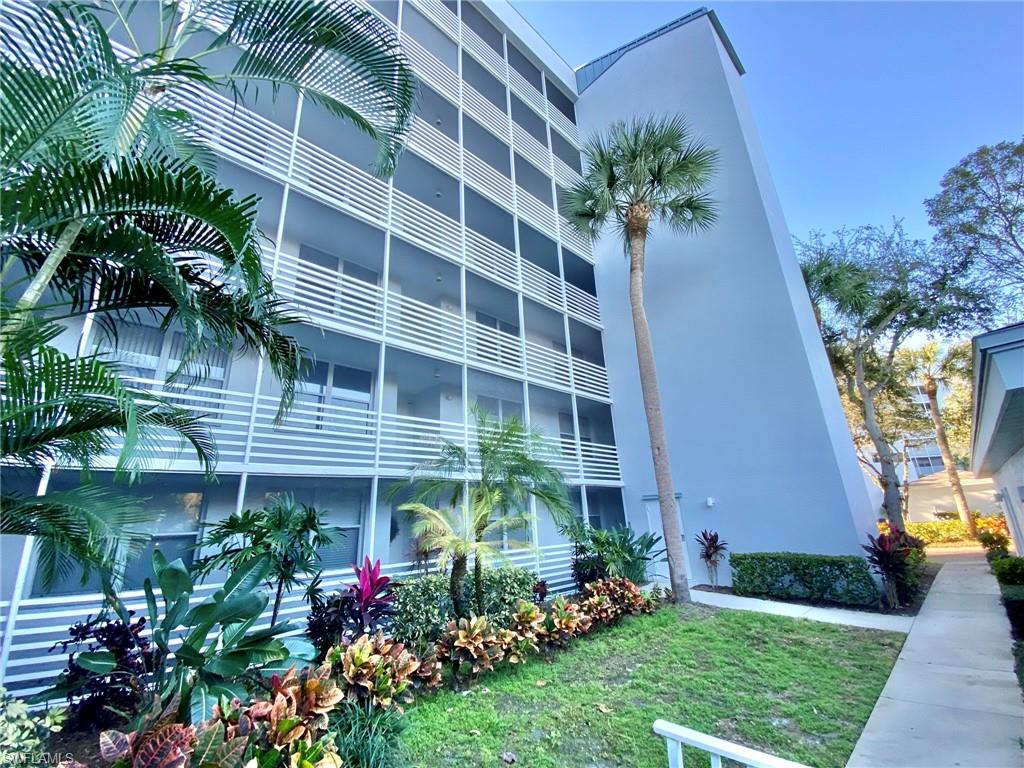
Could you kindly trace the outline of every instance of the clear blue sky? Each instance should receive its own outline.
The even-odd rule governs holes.
[[[812,229],[830,231],[843,225],[886,224],[898,216],[914,236],[931,237],[922,201],[935,193],[943,173],[979,145],[1020,137],[1024,127],[1024,3],[941,2],[722,2],[706,4],[717,12],[746,69],[744,82],[791,232],[802,239]],[[616,2],[513,0],[513,4],[573,68],[696,8],[701,2]]]

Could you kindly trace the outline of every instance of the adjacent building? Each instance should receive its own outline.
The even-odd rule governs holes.
[[[257,357],[210,353],[206,380],[192,387],[166,385],[164,375],[180,361],[181,337],[140,320],[119,331],[118,351],[137,379],[205,417],[221,450],[216,483],[208,483],[178,444],[170,443],[138,492],[160,516],[151,545],[188,561],[204,525],[284,492],[329,511],[327,518],[347,532],[342,546],[325,552],[327,585],[346,579],[348,565],[367,556],[381,560],[398,577],[414,570],[410,526],[390,489],[445,442],[472,443],[474,404],[499,417],[515,414],[553,439],[578,514],[593,526],[660,530],[637,374],[620,243],[611,235],[595,247],[576,233],[559,211],[559,192],[579,179],[581,138],[635,114],[680,111],[722,155],[714,190],[722,216],[713,232],[686,240],[658,232],[649,250],[648,302],[685,532],[716,528],[736,551],[771,550],[854,553],[875,517],[741,83],[742,66],[713,12],[700,9],[574,72],[505,1],[391,0],[369,5],[395,29],[421,83],[417,111],[397,174],[384,182],[370,171],[376,148],[363,135],[289,92],[244,108],[215,93],[184,98],[219,157],[220,180],[243,193],[261,195],[260,226],[269,237],[264,258],[279,290],[308,319],[293,331],[315,361],[299,385],[295,406],[282,422],[275,422],[280,386]],[[55,633],[96,608],[96,594],[71,579],[46,596],[35,581],[33,543],[4,536],[0,558],[3,593],[3,675],[8,686],[28,692],[63,663],[46,651]],[[546,510],[538,508],[528,550],[509,553],[556,589],[570,587],[570,550]],[[87,324],[67,328],[68,349],[101,349],[107,342]],[[3,480],[35,493],[41,481],[6,469]],[[138,588],[149,567],[146,555],[126,573],[127,588]],[[77,473],[64,470],[42,480],[52,489],[78,482]],[[301,619],[306,609],[299,594],[287,599],[282,617]],[[704,580],[690,543],[691,576]]]
[[[974,406],[971,452],[971,469],[976,476],[992,478],[1005,514],[1017,554],[1024,555],[1024,322],[976,336],[973,340]]]

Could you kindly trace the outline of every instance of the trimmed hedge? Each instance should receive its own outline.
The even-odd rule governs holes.
[[[908,534],[920,539],[926,544],[966,542],[970,540],[963,522],[958,519],[921,522],[908,522],[905,527]],[[982,516],[974,513],[978,533],[987,532],[1008,536],[1008,527],[1005,519],[1002,515]],[[884,523],[878,527],[885,533],[888,529],[888,525]]]
[[[1012,586],[1024,586],[1024,557],[1014,557],[1006,557],[997,559],[991,562],[991,568],[998,581],[1001,585]]]
[[[449,577],[443,574],[430,574],[403,582],[395,587],[394,613],[392,619],[392,634],[399,641],[417,646],[436,641],[455,617],[449,593]],[[484,590],[485,612],[489,620],[498,628],[506,628],[516,604],[520,599],[532,601],[536,576],[531,572],[516,566],[484,569]],[[471,571],[463,584],[463,597],[475,614],[475,588]]]
[[[878,588],[865,559],[855,556],[839,556],[778,552],[764,553],[735,553],[730,556],[734,592],[739,595],[752,595],[788,599],[802,599],[814,602],[827,602],[856,606],[878,606],[880,598]]]

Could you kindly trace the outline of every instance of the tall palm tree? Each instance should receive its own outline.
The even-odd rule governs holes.
[[[529,429],[514,415],[498,421],[477,405],[471,411],[474,419],[472,450],[468,451],[461,445],[447,441],[442,444],[439,457],[416,468],[407,482],[414,487],[412,506],[404,505],[415,514],[431,505],[443,508],[431,519],[438,524],[445,515],[456,514],[460,520],[473,522],[471,527],[463,524],[448,526],[453,530],[477,534],[473,540],[483,547],[486,537],[497,531],[505,532],[529,525],[528,505],[531,498],[545,506],[557,521],[563,522],[573,514],[561,473],[550,462],[554,449],[539,431]],[[483,570],[485,557],[474,559],[474,579],[478,612],[483,612]],[[402,488],[394,486],[393,495]],[[444,509],[460,511],[452,514]]]
[[[613,124],[607,133],[590,138],[584,150],[585,168],[583,179],[564,194],[563,203],[567,216],[583,236],[597,239],[608,225],[613,225],[621,235],[630,261],[629,292],[641,387],[645,409],[672,588],[676,600],[689,601],[681,526],[677,507],[651,337],[644,304],[645,249],[652,222],[658,222],[676,232],[690,234],[709,229],[717,219],[714,203],[706,191],[717,163],[717,153],[692,136],[691,131],[680,117],[648,117]]]
[[[952,345],[943,350],[937,341],[930,341],[915,349],[901,350],[901,354],[910,368],[911,377],[921,381],[928,403],[928,413],[935,431],[935,440],[939,448],[958,514],[971,539],[977,538],[977,528],[966,499],[954,456],[951,449],[938,399],[939,385],[947,386],[955,380],[965,380],[970,356],[969,344]]]
[[[476,615],[484,615],[486,606],[482,578],[483,568],[492,563],[508,560],[502,544],[506,534],[529,527],[531,517],[520,512],[494,517],[495,511],[503,506],[502,489],[492,488],[473,493],[470,501],[455,507],[434,508],[420,502],[412,502],[401,505],[398,509],[414,514],[413,534],[421,539],[424,547],[437,554],[439,567],[445,571],[450,561],[452,568],[449,580],[449,593],[457,618],[468,618],[470,614],[463,599],[463,589],[470,557],[474,564],[474,604]],[[527,545],[510,538],[507,543],[513,547]]]
[[[200,419],[153,394],[125,385],[117,365],[97,355],[70,357],[51,344],[62,333],[61,325],[33,314],[22,323],[10,323],[12,310],[0,305],[0,336],[3,340],[3,379],[0,385],[0,463],[26,466],[37,472],[69,465],[88,470],[98,455],[116,455],[115,474],[132,475],[173,436],[190,445],[208,474],[216,462],[216,448]],[[137,553],[149,536],[140,526],[151,519],[135,501],[115,491],[86,483],[78,488],[29,497],[5,488],[0,493],[0,534],[38,537],[39,576],[47,589],[57,578],[69,575],[75,561],[82,566],[83,582],[95,566],[105,576],[104,587],[111,587],[127,558]]]

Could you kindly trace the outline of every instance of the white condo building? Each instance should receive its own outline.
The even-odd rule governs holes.
[[[220,180],[240,193],[261,195],[260,226],[267,235],[266,264],[280,293],[308,318],[293,334],[315,359],[284,422],[275,424],[280,385],[256,356],[210,355],[204,382],[167,391],[176,402],[204,415],[221,451],[216,482],[207,484],[195,461],[173,443],[137,491],[160,516],[151,545],[188,562],[204,525],[284,492],[329,511],[329,521],[346,529],[343,545],[326,553],[325,587],[347,581],[349,564],[369,555],[398,577],[412,571],[410,524],[387,491],[417,464],[435,455],[442,440],[470,443],[474,403],[499,417],[514,413],[559,443],[559,461],[580,515],[592,525],[660,531],[626,292],[626,263],[614,234],[593,247],[576,233],[558,211],[559,191],[579,178],[581,140],[619,118],[679,111],[722,156],[712,192],[720,206],[720,221],[711,233],[686,239],[659,232],[648,251],[648,306],[686,539],[703,527],[718,530],[736,552],[781,550],[854,554],[875,517],[741,83],[742,66],[713,12],[700,9],[575,71],[504,1],[404,0],[370,3],[395,29],[420,82],[417,113],[397,173],[385,182],[370,173],[376,147],[354,129],[288,91],[248,109],[212,93],[186,101],[217,155]],[[27,693],[65,662],[47,649],[55,637],[99,606],[95,591],[72,580],[45,597],[35,580],[32,542],[3,536],[0,551],[3,677],[8,687]],[[141,322],[120,329],[118,351],[134,375],[160,390],[179,353],[179,337]],[[537,509],[530,549],[511,554],[556,589],[570,587],[571,550],[544,509]],[[91,349],[104,340],[86,325],[67,328],[68,349]],[[128,568],[126,589],[138,589],[150,567],[148,555]],[[287,598],[282,617],[302,620],[307,610],[300,593]],[[5,469],[3,480],[34,492],[40,479]],[[47,479],[51,489],[78,482],[78,473],[64,469]],[[693,577],[704,580],[692,544],[687,551]]]

